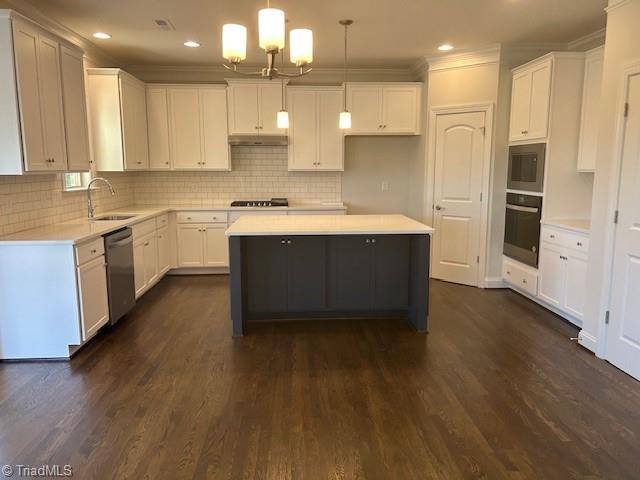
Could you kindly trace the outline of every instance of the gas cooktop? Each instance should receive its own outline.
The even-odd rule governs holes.
[[[288,206],[288,198],[273,198],[270,200],[247,200],[231,201],[231,207],[284,207]]]

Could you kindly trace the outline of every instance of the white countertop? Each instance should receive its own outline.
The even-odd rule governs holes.
[[[541,225],[546,225],[565,229],[588,234],[590,233],[590,219],[551,219],[549,220],[545,219],[541,221]]]
[[[134,206],[121,208],[113,211],[105,212],[95,215],[99,217],[110,215],[134,215],[130,219],[114,221],[90,221],[86,218],[81,218],[61,223],[39,227],[14,233],[0,238],[0,246],[7,245],[20,245],[33,244],[44,245],[67,244],[79,244],[99,237],[124,227],[130,226],[143,221],[171,211],[264,211],[266,207],[238,207],[222,206],[216,207],[200,205],[196,206],[182,205],[173,207],[168,206],[160,207]],[[268,210],[345,210],[344,204],[294,204],[289,207],[269,207]]]
[[[429,234],[433,232],[433,228],[402,215],[301,215],[297,216],[245,216],[236,221],[226,232],[227,236],[299,235],[349,235],[372,234]]]

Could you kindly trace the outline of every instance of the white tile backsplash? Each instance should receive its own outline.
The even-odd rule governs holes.
[[[218,205],[236,199],[267,199],[273,197],[287,197],[294,202],[341,201],[341,172],[287,172],[287,147],[264,147],[232,147],[232,172],[161,172],[99,173],[111,181],[116,191],[116,196],[112,197],[106,187],[101,186],[93,194],[97,213],[132,205]],[[46,175],[0,176],[0,235],[5,235],[30,228],[62,222],[86,215],[86,192],[62,192],[61,174]]]

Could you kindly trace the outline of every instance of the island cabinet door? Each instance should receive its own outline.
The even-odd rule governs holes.
[[[327,259],[326,254],[327,236],[293,236],[287,238],[287,280],[288,312],[312,312],[325,310],[327,306],[327,284],[326,265]]]
[[[276,236],[265,236],[263,237],[247,237],[245,241],[247,272],[246,288],[248,293],[248,309],[255,313],[281,313],[287,311],[287,246],[286,239]]]
[[[371,239],[374,247],[373,278],[373,307],[377,310],[407,310],[409,302],[409,287],[410,245],[411,237],[407,235],[379,235]]]
[[[332,309],[351,310],[370,310],[373,302],[372,289],[372,273],[373,245],[369,236],[353,235],[338,235],[330,238],[330,282],[331,288],[329,297]]]

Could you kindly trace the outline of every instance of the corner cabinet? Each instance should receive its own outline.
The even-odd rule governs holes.
[[[604,47],[600,47],[586,52],[582,104],[579,146],[577,169],[581,172],[595,172],[597,148],[599,125],[599,111],[600,105],[604,55]]]
[[[227,80],[228,116],[229,135],[286,135],[286,130],[277,128],[276,118],[278,113],[282,108],[282,85],[281,80]]]
[[[86,123],[82,50],[9,10],[0,10],[0,43],[3,47],[0,56],[0,103],[2,110],[0,121],[0,143],[3,153],[0,159],[0,174],[19,175],[29,172],[60,172],[70,169],[88,169],[88,143]]]
[[[145,170],[149,168],[149,153],[148,149],[146,97],[144,83],[120,69],[114,68],[93,68],[87,70],[88,98],[94,158],[97,171],[118,171]]]
[[[344,171],[344,137],[343,132],[339,127],[339,116],[343,103],[343,89],[338,87],[296,87],[287,87],[287,105],[290,117],[289,138],[289,160],[288,167],[289,171]]]
[[[543,139],[547,137],[549,122],[549,115],[553,62],[553,58],[544,57],[539,61],[535,61],[513,70],[510,126],[509,140],[513,142],[523,140]]]
[[[400,83],[347,83],[347,109],[352,113],[352,128],[346,131],[345,135],[419,135],[421,122],[421,108],[422,83],[415,83],[404,82]]]
[[[154,86],[149,85],[146,90],[148,131],[150,160],[150,168],[156,170],[219,170],[226,171],[231,170],[228,140],[227,117],[227,100],[225,86],[173,85]]]

